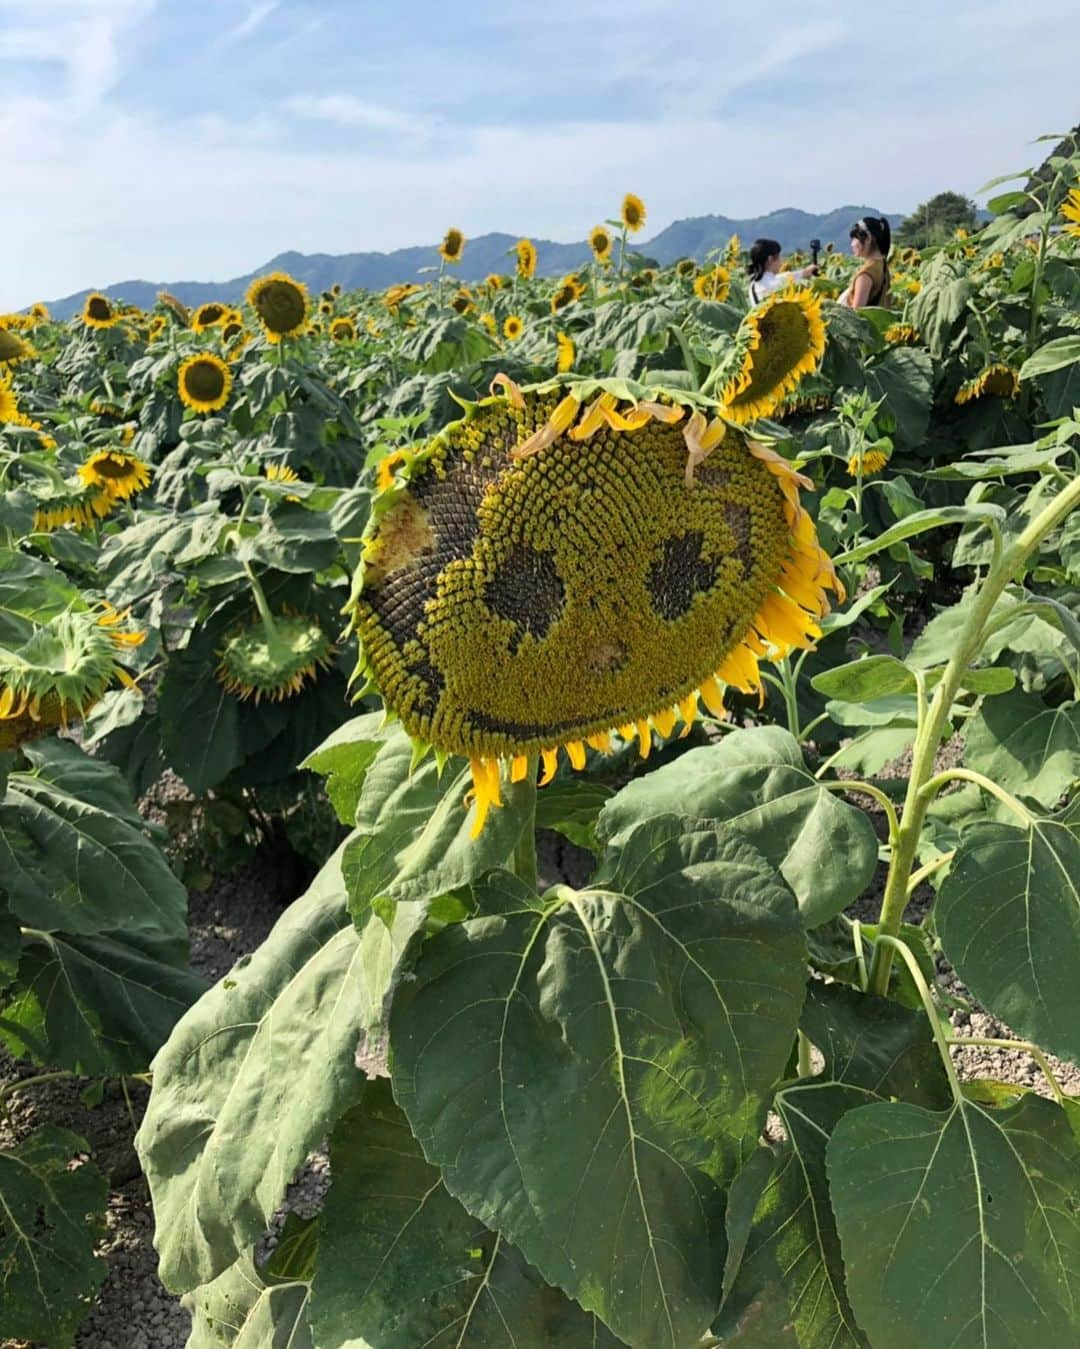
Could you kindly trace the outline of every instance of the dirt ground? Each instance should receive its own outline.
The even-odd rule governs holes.
[[[119,1084],[110,1083],[100,1104],[89,1110],[79,1098],[85,1082],[65,1080],[22,1091],[11,1098],[8,1121],[0,1121],[0,1141],[17,1141],[46,1120],[68,1127],[88,1139],[95,1161],[111,1179],[107,1232],[98,1251],[108,1263],[108,1274],[92,1310],[75,1340],[80,1349],[182,1349],[189,1333],[189,1316],[176,1298],[165,1291],[156,1276],[152,1210],[132,1142],[149,1090],[139,1083],[129,1084],[126,1096]],[[240,957],[258,947],[295,893],[283,893],[282,873],[272,859],[256,860],[213,883],[204,892],[191,892],[189,913],[192,965],[210,981],[222,977]],[[1000,1048],[964,1047],[954,1054],[962,1078],[993,1078],[1046,1092],[1045,1081],[1029,1056]],[[539,859],[542,884],[583,884],[592,868],[590,856],[554,834],[540,837]],[[317,1210],[330,1180],[326,1155],[315,1154],[293,1184],[264,1246],[273,1246],[276,1229],[290,1210],[305,1216]],[[958,1035],[983,1038],[1010,1038],[1010,1030],[973,1003],[950,969],[941,967],[945,988],[965,1005],[951,1014]],[[13,1061],[0,1050],[0,1085],[41,1072],[32,1064]],[[883,873],[879,867],[878,884],[850,911],[853,918],[876,919]],[[1080,1068],[1050,1060],[1066,1092],[1080,1095]],[[163,797],[159,790],[147,813],[159,815]],[[166,784],[164,795],[175,797],[182,787]],[[915,898],[914,912],[930,898],[928,892]]]

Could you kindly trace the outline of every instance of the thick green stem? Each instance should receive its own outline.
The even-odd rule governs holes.
[[[274,620],[263,590],[250,564],[245,561],[243,565],[248,578],[255,604],[263,624],[269,645],[273,648],[278,645],[278,636]]]
[[[1080,501],[1080,479],[1075,480],[1044,508],[994,563],[975,596],[971,610],[925,716],[921,717],[914,745],[911,770],[895,848],[892,856],[879,918],[879,933],[885,937],[895,937],[901,927],[922,828],[931,797],[923,791],[933,774],[935,756],[965,673],[982,647],[987,621],[1002,592],[1042,540],[1061,524]],[[868,990],[883,997],[887,992],[893,957],[893,945],[880,939],[875,944]]]
[[[812,1046],[810,1041],[801,1029],[797,1033],[798,1055],[798,1078],[808,1078],[813,1075],[812,1054]]]
[[[538,887],[538,873],[536,839],[536,806],[535,785],[539,758],[533,753],[528,759],[525,782],[533,784],[532,804],[529,813],[515,847],[512,860],[512,868],[516,876],[535,891]]]

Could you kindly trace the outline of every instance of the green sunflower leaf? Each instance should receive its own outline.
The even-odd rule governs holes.
[[[192,1317],[191,1333],[185,1349],[314,1349],[307,1314],[310,1284],[304,1279],[270,1280],[267,1270],[258,1268],[250,1253],[245,1253],[237,1262],[211,1282],[194,1290],[182,1300]]]
[[[477,1349],[508,1343],[520,1349],[613,1349],[620,1344],[594,1316],[558,1290],[547,1286],[506,1239],[485,1229],[446,1189],[438,1169],[427,1161],[385,1081],[370,1086],[361,1104],[338,1121],[331,1142],[332,1186],[325,1206],[309,1315],[317,1342],[326,1349],[360,1349],[377,1343],[382,1349],[413,1349],[420,1344]]]
[[[805,926],[812,927],[828,920],[857,898],[869,883],[877,863],[877,839],[868,816],[827,789],[806,769],[800,748],[790,734],[777,726],[733,731],[718,745],[696,748],[622,789],[602,808],[596,830],[601,841],[614,847],[640,822],[672,811],[728,825],[752,843],[776,868],[795,894]]]
[[[964,729],[966,766],[981,773],[1011,793],[1024,795],[1051,809],[1077,777],[1080,760],[1080,703],[1067,703],[1051,708],[1040,699],[1019,691],[985,702]]]
[[[105,1261],[94,1253],[94,1244],[104,1233],[108,1182],[92,1163],[72,1164],[77,1157],[90,1151],[87,1143],[75,1134],[47,1123],[12,1149],[0,1149],[0,1335],[35,1340],[54,1349],[69,1349],[106,1271]]]
[[[953,1349],[1003,1349],[1037,1344],[1042,1349],[1074,1349],[1080,1334],[1080,1147],[1062,1110],[1031,1093],[1007,1108],[990,1110],[964,1098],[942,1113],[905,1103],[874,1104],[846,1113],[836,1126],[827,1148],[827,1172],[852,1307],[875,1349],[911,1349],[912,1345],[949,1345]]]
[[[441,1166],[445,1187],[479,1220],[514,1243],[547,1282],[561,1288],[630,1343],[675,1347],[693,1343],[708,1327],[719,1303],[724,1255],[723,1188],[756,1145],[772,1086],[788,1058],[804,993],[806,952],[796,907],[764,858],[735,833],[664,815],[625,836],[587,892],[558,887],[541,900],[508,872],[495,872],[473,888],[481,916],[444,929],[424,944],[411,979],[398,988],[390,1021],[393,1088],[427,1157]]]

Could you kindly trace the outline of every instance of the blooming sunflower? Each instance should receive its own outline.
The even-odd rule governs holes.
[[[824,352],[826,336],[820,300],[809,291],[786,288],[777,291],[745,316],[740,326],[734,351],[738,366],[725,385],[722,396],[724,418],[741,425],[770,414],[786,394],[796,387],[802,377],[813,370]]]
[[[48,308],[44,303],[39,302],[32,305],[29,312],[31,317],[36,321],[48,322],[51,318],[50,312]]]
[[[567,333],[559,331],[556,336],[557,354],[557,361],[556,368],[559,373],[566,373],[572,370],[576,357],[575,344]]]
[[[588,239],[589,246],[596,261],[602,264],[606,264],[611,260],[612,244],[612,237],[609,231],[602,225],[596,225],[590,232]]]
[[[86,298],[81,315],[81,321],[88,327],[100,329],[106,329],[112,327],[119,321],[120,315],[118,311],[104,295],[93,291]]]
[[[17,398],[11,386],[4,379],[0,377],[0,425],[14,422],[19,413]]]
[[[532,241],[526,238],[521,238],[515,246],[517,261],[517,276],[522,279],[531,279],[535,274],[537,263],[537,251]]]
[[[377,688],[420,748],[469,758],[475,787],[474,836],[499,798],[503,774],[518,782],[529,773],[531,756],[543,759],[545,783],[555,772],[560,746],[577,769],[585,763],[586,745],[605,751],[613,729],[648,755],[653,733],[669,737],[679,719],[689,727],[701,702],[716,716],[723,715],[722,685],[760,693],[759,660],[813,644],[828,591],[843,592],[807,513],[799,506],[799,487],[811,485],[778,455],[733,427],[667,391],[659,404],[656,390],[589,380],[522,391],[502,376],[504,392],[468,406],[464,417],[435,436],[376,500],[348,608],[360,640],[359,671]],[[692,485],[687,484],[687,451],[699,467]],[[641,393],[638,401],[618,406],[628,388]]]
[[[319,313],[325,317],[330,316],[333,312],[333,304],[329,301],[322,301],[319,305]]]
[[[275,343],[303,332],[307,315],[307,293],[305,287],[283,272],[274,272],[258,279],[251,285],[247,293],[247,301],[258,315],[268,341]]]
[[[227,365],[221,358],[211,352],[203,352],[187,358],[180,366],[177,379],[179,396],[184,405],[196,412],[205,413],[217,411],[223,408],[228,400],[232,382],[232,374]]]
[[[675,266],[676,275],[683,279],[687,279],[696,275],[697,265],[692,258],[687,257],[678,260]]]
[[[484,312],[479,315],[479,323],[494,337],[497,333],[497,322],[494,315],[489,312]]]
[[[338,317],[331,323],[330,335],[333,340],[341,342],[356,340],[356,330],[355,325],[351,319],[346,317]]]
[[[217,679],[228,692],[241,699],[280,701],[299,693],[307,681],[315,678],[318,669],[329,666],[334,653],[334,646],[315,618],[290,613],[271,615],[268,611],[235,629],[227,638],[218,654],[219,662],[215,672]]]
[[[890,456],[882,450],[869,449],[859,454],[858,452],[850,456],[847,461],[846,467],[848,475],[856,478],[860,476],[867,477],[879,473],[887,464]]]
[[[708,270],[703,272],[695,278],[693,285],[694,293],[699,299],[719,302],[723,302],[727,297],[730,291],[731,277],[730,271],[723,265],[718,265]]]
[[[115,500],[126,500],[149,484],[150,478],[150,467],[135,455],[117,450],[102,450],[94,453],[78,470],[79,477],[89,488],[99,488]]]
[[[550,303],[551,311],[555,313],[581,298],[585,293],[584,289],[575,276],[571,275],[564,278],[551,297]]]
[[[461,287],[450,300],[450,307],[461,316],[470,312],[474,309],[473,295],[467,287]]]
[[[493,293],[503,288],[504,284],[504,279],[501,274],[491,273],[486,276],[483,284],[488,291]]]
[[[419,291],[421,287],[414,283],[397,283],[387,289],[382,298],[382,302],[392,314],[396,314],[401,303]]]
[[[1080,186],[1071,189],[1061,208],[1062,214],[1069,223],[1064,226],[1064,233],[1080,239]]]
[[[510,341],[515,341],[521,336],[524,326],[523,320],[517,315],[512,314],[507,317],[503,324],[503,335]]]
[[[628,232],[635,233],[644,226],[646,218],[646,210],[644,202],[633,193],[627,193],[623,199],[621,210],[621,221]]]
[[[891,345],[912,345],[920,343],[920,337],[916,328],[909,324],[893,324],[886,328],[883,335],[886,342]]]
[[[446,233],[438,251],[445,262],[456,265],[461,262],[464,247],[466,242],[465,237],[460,229],[451,227]]]
[[[158,315],[151,319],[148,331],[148,341],[152,343],[162,336],[167,330],[168,324],[164,316]]]
[[[190,325],[195,332],[205,331],[222,323],[229,311],[225,305],[217,302],[208,302],[199,306],[192,316]]]
[[[995,396],[1007,399],[1014,398],[1019,389],[1019,374],[1016,369],[999,362],[988,365],[976,375],[962,384],[954,397],[954,402],[961,405],[986,396]]]
[[[342,287],[340,283],[333,283],[330,289],[331,296],[338,297],[342,294]]]
[[[733,233],[730,237],[725,248],[724,263],[729,269],[735,267],[740,258],[742,249],[740,239],[737,233]]]
[[[83,717],[100,698],[114,678],[133,688],[134,680],[117,660],[119,652],[141,644],[146,633],[122,627],[127,616],[106,605],[103,611],[64,611],[39,627],[19,646],[0,646],[0,751],[10,750],[53,729]]]

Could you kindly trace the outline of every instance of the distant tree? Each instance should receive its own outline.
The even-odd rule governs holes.
[[[942,243],[952,237],[959,227],[973,232],[977,227],[976,204],[958,192],[946,191],[938,194],[918,207],[903,220],[896,233],[896,243],[919,248]]]

